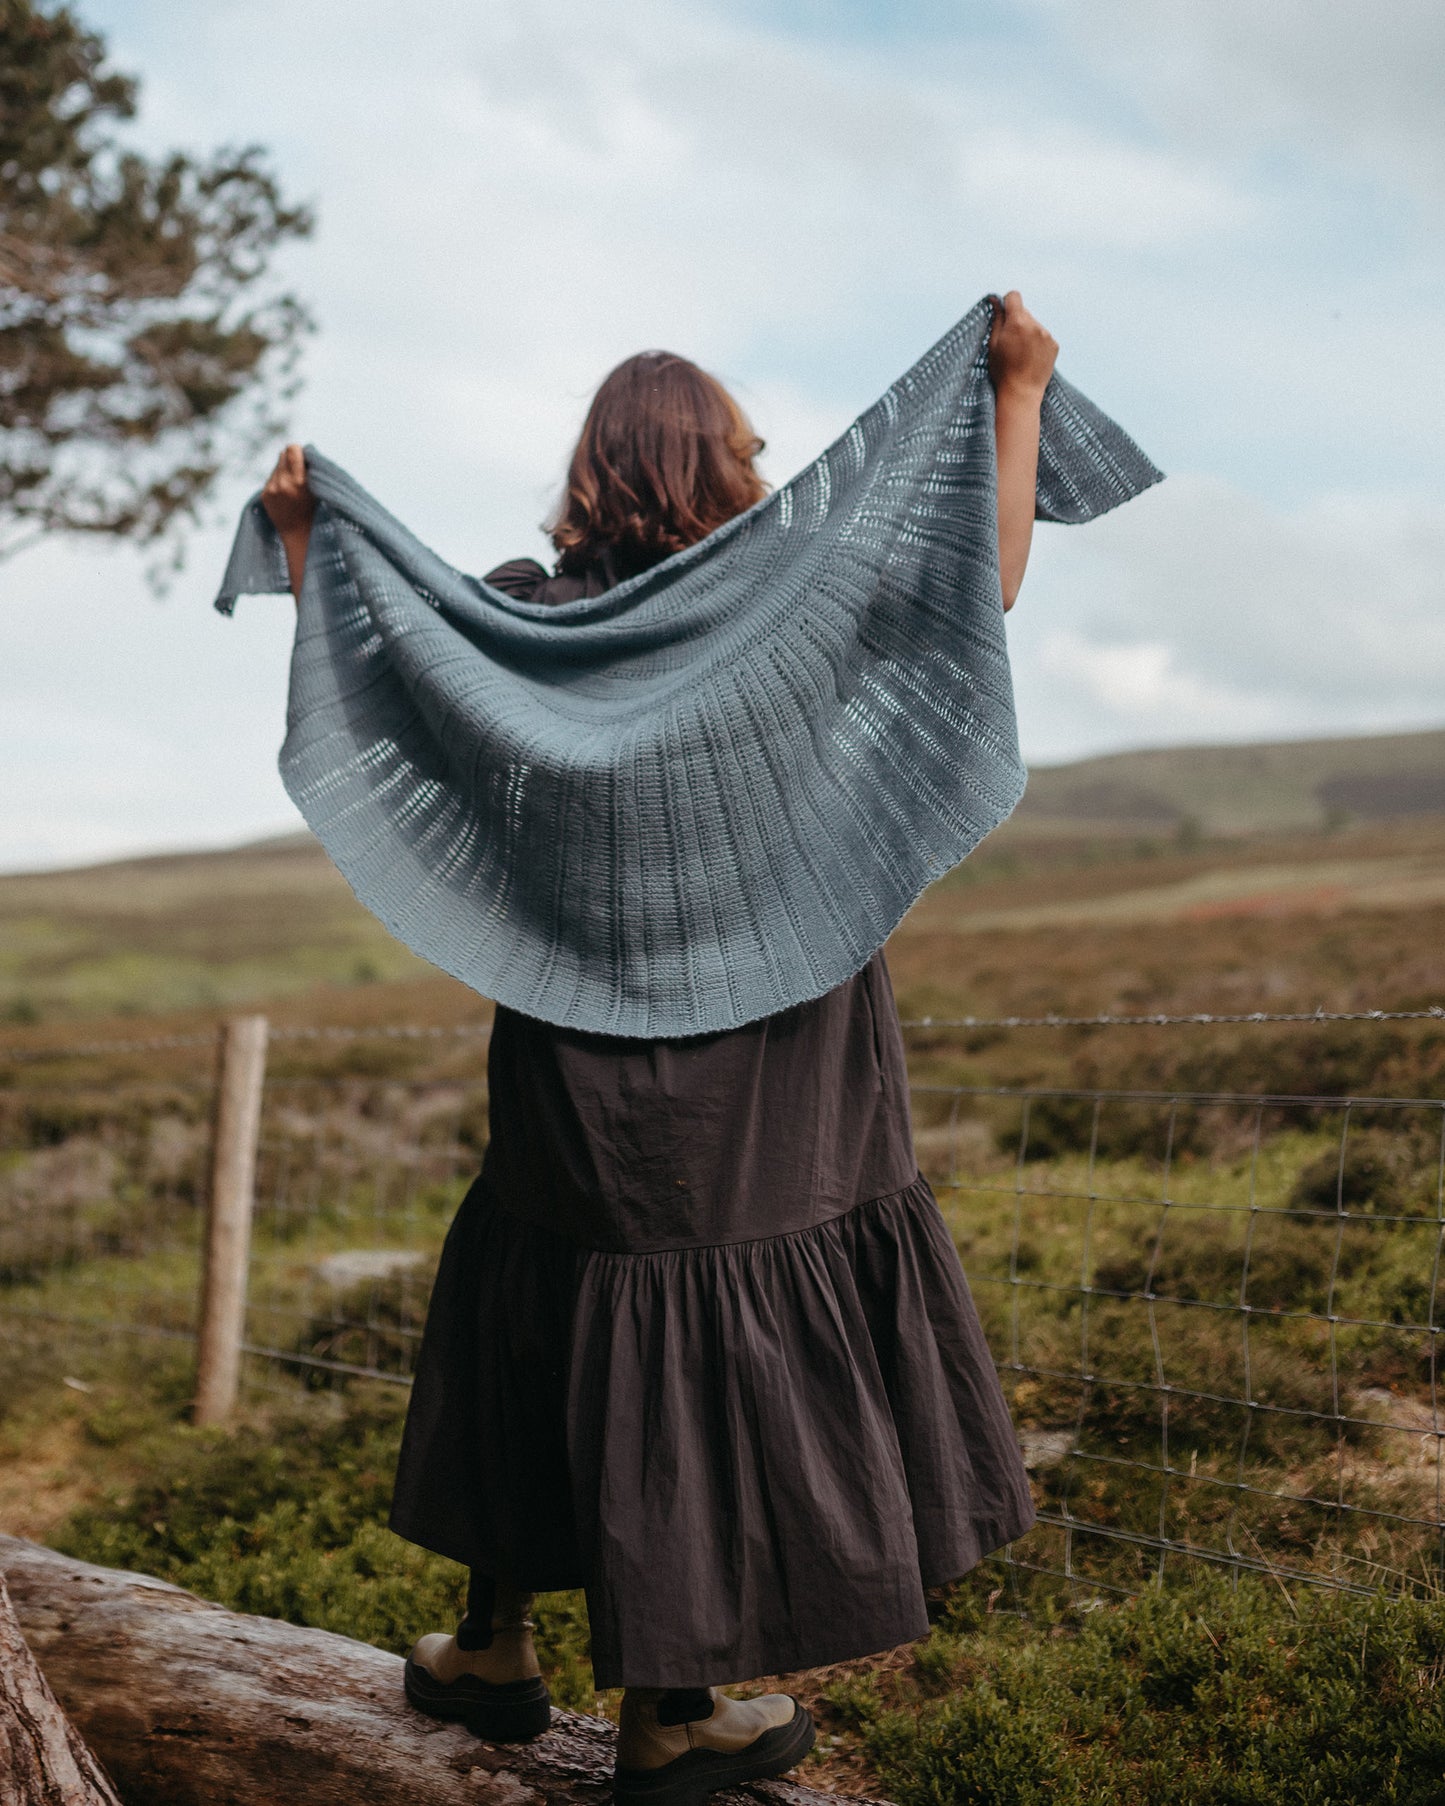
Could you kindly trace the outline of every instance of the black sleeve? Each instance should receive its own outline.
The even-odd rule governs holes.
[[[548,580],[548,573],[539,562],[531,558],[521,558],[504,563],[485,575],[483,582],[519,600],[532,600],[538,588]]]

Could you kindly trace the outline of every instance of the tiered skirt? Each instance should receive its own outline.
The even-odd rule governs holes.
[[[773,1235],[630,1250],[584,1245],[493,1194],[485,1174],[471,1188],[449,1233],[436,1280],[399,1469],[391,1526],[409,1540],[537,1591],[586,1587],[597,1686],[696,1686],[812,1667],[891,1648],[927,1633],[924,1588],[954,1579],[1029,1527],[1034,1514],[1017,1440],[953,1243],[926,1181]]]

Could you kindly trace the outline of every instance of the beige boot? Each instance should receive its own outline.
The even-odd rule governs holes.
[[[496,1742],[526,1741],[546,1730],[550,1722],[550,1695],[540,1675],[532,1634],[535,1627],[528,1615],[533,1597],[498,1583],[492,1620],[492,1641],[484,1650],[461,1649],[454,1635],[433,1632],[419,1639],[405,1664],[404,1688],[411,1705],[433,1716],[465,1722],[475,1735]]]
[[[621,1707],[614,1799],[616,1806],[692,1806],[710,1792],[781,1774],[794,1765],[812,1746],[815,1730],[811,1716],[790,1695],[770,1694],[744,1701],[734,1700],[714,1689],[696,1690],[696,1705],[708,1708],[699,1715],[668,1722],[679,1714],[668,1707],[679,1701],[689,1707],[686,1693],[631,1687],[625,1691]]]

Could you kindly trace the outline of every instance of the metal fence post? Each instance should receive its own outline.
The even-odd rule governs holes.
[[[199,1424],[218,1424],[229,1417],[237,1397],[244,1326],[257,1147],[259,1136],[268,1029],[267,1019],[258,1015],[232,1018],[221,1027],[210,1184],[201,1283],[194,1421]]]

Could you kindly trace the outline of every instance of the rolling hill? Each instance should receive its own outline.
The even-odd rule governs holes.
[[[977,855],[933,887],[893,939],[894,975],[921,1009],[1021,1008],[1025,995],[1050,1009],[1068,995],[1078,1007],[1153,1007],[1188,996],[1194,1008],[1266,996],[1316,1002],[1394,993],[1435,998],[1445,986],[1438,950],[1445,941],[1445,731],[1355,739],[1135,752],[1037,770],[1021,810]],[[474,1016],[480,1000],[401,947],[355,900],[316,842],[304,833],[227,850],[137,858],[70,870],[0,876],[0,1022],[23,1034],[30,1024],[133,1015],[214,1015],[258,999],[306,1015],[427,1019]]]
[[[1204,836],[1276,834],[1445,814],[1445,729],[1417,733],[1247,745],[1184,747],[1124,753],[1031,770],[1028,791],[1009,828],[1014,836],[1087,833],[1139,835],[1176,832],[1186,823]]]

